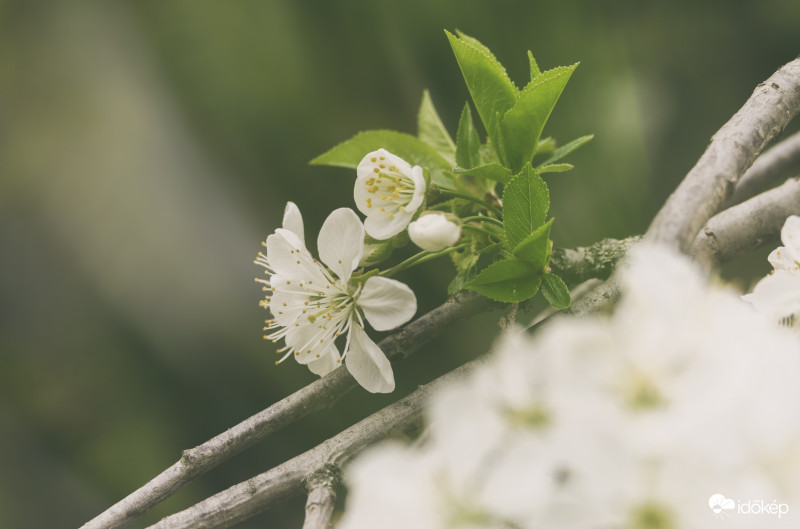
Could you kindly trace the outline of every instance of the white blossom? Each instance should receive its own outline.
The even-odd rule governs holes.
[[[461,227],[457,224],[449,219],[446,214],[438,212],[431,212],[422,215],[416,220],[410,223],[408,227],[409,236],[412,242],[424,250],[433,252],[437,252],[454,245],[461,238]]]
[[[364,227],[352,209],[340,208],[331,213],[320,230],[317,245],[321,262],[311,256],[304,243],[302,215],[294,204],[288,203],[282,227],[266,239],[266,255],[260,253],[256,263],[264,267],[269,275],[269,279],[258,279],[269,293],[261,304],[269,309],[274,319],[267,320],[265,330],[270,331],[264,338],[276,342],[282,338],[286,345],[278,351],[286,353],[278,363],[291,356],[317,374],[324,375],[336,368],[343,360],[353,377],[370,392],[390,392],[395,388],[391,365],[381,350],[367,335],[364,329],[365,318],[376,330],[383,331],[393,329],[408,321],[416,311],[416,297],[404,283],[378,276],[371,276],[363,282],[351,277],[363,255]],[[341,355],[335,342],[341,335],[345,342]]]
[[[367,234],[375,239],[382,240],[388,239],[402,232],[407,226],[423,202],[426,190],[426,186],[421,167],[411,165],[401,158],[392,154],[383,148],[366,155],[358,165],[354,193],[355,202],[359,210],[367,217],[364,226]]]
[[[781,238],[784,245],[773,250],[767,258],[774,268],[772,273],[758,282],[751,293],[742,297],[752,304],[757,310],[775,321],[790,325],[798,325],[800,314],[800,216],[790,216],[786,221],[781,231]]]
[[[794,510],[784,517],[729,514],[725,527],[782,527],[798,525],[800,503],[800,348],[794,336],[768,323],[729,290],[708,286],[702,274],[684,257],[662,248],[640,247],[623,272],[624,295],[613,316],[555,321],[536,338],[516,337],[504,340],[489,361],[433,397],[428,416],[430,436],[421,446],[377,448],[347,474],[350,491],[343,526],[347,529],[374,527],[493,527],[581,529],[615,527],[626,529],[706,529],[715,523],[710,499],[759,500],[789,504]]]

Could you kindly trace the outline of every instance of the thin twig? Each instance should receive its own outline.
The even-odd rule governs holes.
[[[425,385],[401,400],[377,412],[314,448],[272,469],[210,497],[185,510],[163,519],[148,529],[198,529],[227,528],[255,515],[280,502],[303,493],[305,480],[320,470],[332,466],[342,469],[350,459],[374,443],[388,437],[394,432],[403,432],[419,426],[423,408],[432,393],[446,384],[463,376],[481,362],[484,358],[479,358]]]
[[[337,369],[210,440],[194,448],[184,451],[181,459],[147,483],[84,525],[82,529],[114,528],[123,526],[167,498],[190,481],[291,423],[315,411],[323,409],[357,384],[346,369]],[[444,328],[488,309],[493,305],[485,298],[470,292],[462,292],[451,297],[443,304],[381,341],[379,346],[391,361],[404,359],[441,333]]]
[[[781,134],[787,124],[800,110],[800,57],[784,66],[758,87],[740,110],[714,135],[708,148],[655,217],[646,235],[647,239],[672,246],[684,252],[688,250],[700,230],[732,193],[739,180],[763,149]]]
[[[308,498],[306,504],[306,514],[303,529],[329,529],[337,495],[336,491],[341,485],[341,470],[337,467],[329,465],[319,470],[308,478],[306,485],[308,492]]]
[[[800,131],[782,141],[757,158],[751,167],[745,173],[736,187],[732,197],[721,209],[722,210],[746,200],[768,189],[775,187],[788,178],[800,176]]]
[[[709,270],[768,243],[776,241],[787,217],[794,214],[800,214],[800,179],[794,178],[786,181],[783,185],[765,192],[726,210],[713,217],[695,239],[692,250],[695,259]]]

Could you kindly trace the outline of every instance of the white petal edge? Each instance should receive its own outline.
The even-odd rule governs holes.
[[[366,154],[357,167],[357,177],[371,177],[375,167],[379,167],[379,164],[393,165],[397,167],[400,173],[410,175],[412,171],[411,165],[403,159],[382,148]],[[377,159],[375,162],[370,161],[373,157]],[[386,160],[379,160],[382,156]]]
[[[293,232],[279,228],[275,233],[268,236],[266,242],[267,253],[266,255],[268,264],[276,274],[279,274],[289,279],[294,279],[304,276],[304,271],[301,267],[297,265],[297,258],[291,253],[294,249],[303,252],[307,252],[303,242]]]
[[[754,288],[752,293],[743,296],[744,300],[752,304],[758,311],[776,319],[799,313],[800,311],[800,274],[783,270],[776,270],[774,273],[760,280]]]
[[[283,228],[295,234],[305,244],[304,231],[304,225],[302,215],[297,205],[289,200],[285,207],[282,223]]]
[[[335,345],[331,345],[328,351],[318,359],[306,364],[313,373],[323,377],[341,365],[338,361],[340,357],[338,350]]]
[[[781,239],[789,254],[787,257],[791,260],[793,265],[795,260],[800,259],[800,216],[793,215],[788,217],[781,231]]]
[[[406,284],[392,279],[381,277],[370,277],[366,282],[357,301],[358,306],[362,309],[365,317],[372,327],[380,332],[396,328],[410,320],[417,311],[417,302],[414,293]]]
[[[393,218],[389,219],[384,216],[368,216],[364,223],[364,227],[367,234],[376,239],[381,240],[386,240],[402,232],[409,223],[413,216],[413,212],[405,210],[395,214]]]
[[[339,208],[331,213],[322,225],[318,238],[318,249],[321,260],[341,279],[347,283],[353,270],[357,268],[363,254],[364,240],[364,227],[356,213],[351,208]]]
[[[367,335],[359,325],[353,324],[350,331],[350,349],[346,352],[345,363],[348,370],[357,382],[368,391],[372,393],[389,393],[394,390],[395,384],[391,364],[383,352]]]

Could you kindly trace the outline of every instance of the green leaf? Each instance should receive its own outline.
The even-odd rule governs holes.
[[[540,140],[536,149],[536,153],[539,154],[551,153],[555,151],[557,146],[555,140],[551,137],[547,137]]]
[[[528,55],[530,66],[530,71],[531,81],[535,80],[535,79],[541,75],[541,72],[535,59],[531,51],[529,49]]]
[[[502,115],[514,106],[519,92],[517,88],[510,80],[503,66],[487,48],[475,39],[459,32],[459,37],[445,31],[465,80],[468,88],[480,117],[493,142],[496,140],[493,136],[496,129],[497,115]]]
[[[549,237],[552,224],[554,220],[552,217],[547,223],[541,226],[523,240],[516,248],[513,253],[516,258],[529,263],[536,269],[542,271],[548,263],[549,257]]]
[[[447,290],[447,295],[452,295],[464,289],[471,280],[475,278],[476,273],[476,269],[473,267],[462,272],[458,272],[451,282],[449,284]]]
[[[456,174],[463,174],[493,181],[505,184],[511,179],[511,171],[497,163],[490,163],[490,164],[478,166],[471,169],[456,169]]]
[[[544,296],[550,304],[552,306],[557,309],[565,309],[569,307],[571,303],[571,298],[569,290],[564,282],[557,275],[550,273],[544,273],[543,278],[542,291]]]
[[[419,139],[435,148],[450,164],[451,166],[455,164],[455,160],[456,146],[443,124],[434,106],[428,90],[424,90],[423,97],[418,114],[418,135]]]
[[[550,200],[547,185],[530,165],[526,165],[520,173],[509,181],[504,190],[503,199],[503,219],[506,238],[509,249],[514,250],[519,243],[543,224],[546,218]]]
[[[555,150],[552,155],[539,165],[539,167],[550,164],[561,159],[586,143],[593,139],[594,135],[587,135],[576,139]]]
[[[457,133],[455,156],[456,164],[461,167],[468,169],[479,165],[480,161],[479,155],[480,143],[480,138],[474,124],[471,111],[468,103],[466,103],[460,117]]]
[[[547,173],[556,173],[568,171],[574,168],[573,164],[565,163],[559,164],[551,164],[541,165],[536,169],[540,174]]]
[[[510,259],[494,263],[482,271],[477,277],[467,284],[467,288],[497,301],[506,302],[521,302],[535,295],[542,281],[542,276],[541,272],[528,263],[513,259]]]
[[[454,186],[451,174],[452,165],[431,146],[417,138],[407,134],[389,130],[374,130],[357,133],[354,137],[339,144],[311,161],[310,165],[326,165],[350,168],[355,169],[365,155],[378,149],[383,148],[412,164],[421,166],[430,170],[433,181],[438,184],[449,187]]]
[[[515,105],[504,114],[500,124],[500,128],[504,144],[504,152],[508,162],[507,166],[515,172],[519,171],[525,163],[530,162],[534,155],[543,128],[547,120],[577,64],[567,67],[559,67],[541,74],[521,91]]]

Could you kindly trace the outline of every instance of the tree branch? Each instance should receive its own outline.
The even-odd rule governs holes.
[[[341,472],[338,467],[328,465],[316,472],[308,478],[306,485],[309,494],[306,505],[306,514],[303,529],[328,529],[335,505],[336,497],[336,490],[341,484]]]
[[[732,196],[721,209],[722,210],[742,202],[768,189],[775,187],[788,178],[800,175],[800,131],[782,141],[757,158],[751,167],[745,173],[736,187]]]
[[[208,441],[194,448],[184,451],[180,460],[147,483],[84,525],[82,529],[114,528],[123,526],[170,496],[188,482],[293,422],[313,412],[327,407],[344,393],[357,385],[347,369],[337,369]],[[389,359],[394,361],[404,359],[437,336],[445,327],[489,309],[492,305],[488,299],[471,292],[461,292],[451,297],[442,305],[419,318],[380,342],[379,346]]]
[[[418,427],[421,420],[423,408],[431,394],[446,384],[463,376],[484,360],[479,358],[425,385],[401,400],[375,413],[314,448],[270,470],[229,488],[200,502],[193,506],[163,519],[148,529],[198,529],[227,528],[255,515],[280,502],[303,493],[303,483],[320,470],[331,467],[342,468],[356,455],[374,443],[386,438],[393,432],[402,432]]]
[[[742,175],[766,146],[781,134],[787,124],[800,110],[800,57],[784,66],[758,87],[740,110],[714,135],[708,148],[658,213],[647,232],[646,239],[666,244],[684,251],[688,250],[699,231],[732,193]]]
[[[765,192],[720,213],[711,219],[706,226],[697,236],[692,247],[692,253],[697,261],[709,270],[768,243],[778,240],[781,229],[788,216],[800,213],[800,179],[794,177],[778,187]]]
[[[579,247],[574,249],[554,248],[552,254],[550,265],[552,271],[561,277],[568,286],[574,286],[590,279],[608,279],[615,268],[618,261],[625,256],[633,245],[641,240],[641,236],[634,236],[622,240],[612,239],[604,239],[595,243],[588,247]]]

